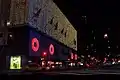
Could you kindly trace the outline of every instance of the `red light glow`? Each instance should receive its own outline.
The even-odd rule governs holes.
[[[54,46],[51,44],[50,43],[49,50],[50,54],[53,55],[54,53]]]
[[[75,55],[75,59],[76,61],[78,57],[76,53]]]
[[[46,51],[45,53],[44,51],[43,55],[47,55]]]
[[[75,58],[74,57],[73,53],[71,53],[71,59]]]
[[[32,41],[32,50],[35,52],[37,52],[39,48],[39,42],[37,38],[33,38]]]
[[[106,63],[107,59],[108,58],[104,58],[103,64],[104,63]]]
[[[88,67],[90,67],[90,65],[88,64],[85,65]]]

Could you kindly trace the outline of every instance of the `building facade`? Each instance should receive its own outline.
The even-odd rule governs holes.
[[[4,32],[6,35],[6,36],[3,35],[3,38],[0,37],[0,41],[1,41],[3,40],[3,45],[4,43],[4,39],[7,37],[7,42],[9,45],[8,47],[3,50],[0,49],[0,62],[2,66],[0,68],[2,70],[6,68],[5,66],[7,65],[6,63],[8,63],[8,66],[10,65],[10,58],[11,56],[15,56],[17,55],[26,57],[28,57],[21,60],[23,60],[22,63],[25,62],[27,62],[32,55],[32,59],[35,55],[35,60],[38,59],[43,56],[44,52],[46,52],[48,60],[57,60],[55,59],[64,60],[68,60],[73,53],[76,54],[77,46],[77,32],[57,6],[52,0],[0,0],[1,6],[0,4],[0,33]],[[31,41],[35,39],[33,38],[37,38],[40,44],[38,51],[32,49],[35,48],[36,48],[36,42]],[[29,27],[37,29],[37,31],[33,31],[26,28]],[[55,55],[50,55],[50,53],[53,54],[53,50],[54,50]],[[38,31],[42,32],[41,34],[39,34],[36,32]],[[51,43],[53,47],[54,45],[54,49],[52,49],[51,48]],[[7,35],[10,31],[12,33],[9,35]],[[42,33],[45,33],[46,36],[42,36],[44,35]],[[6,57],[7,55],[9,58],[9,59]],[[5,53],[6,54],[1,54],[1,53]],[[6,5],[1,5],[3,4],[5,4]],[[8,60],[5,59],[7,58]],[[26,61],[24,60],[27,59]],[[29,54],[29,58],[28,56]]]
[[[33,27],[34,27],[43,32],[49,35],[62,43],[63,43],[69,47],[74,49],[77,50],[77,31],[75,29],[65,16],[60,10],[55,3],[51,0],[11,0],[10,14],[9,21],[10,21],[12,25],[24,24],[28,24]]]
[[[0,0],[0,45],[4,45],[3,44],[7,42],[3,40],[5,39],[6,41],[7,39],[7,28],[6,30],[7,26],[7,21],[9,21],[10,11],[10,2],[11,4],[10,0]]]

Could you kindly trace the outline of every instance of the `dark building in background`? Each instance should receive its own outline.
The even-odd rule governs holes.
[[[8,33],[8,30],[7,30],[7,22],[9,20],[9,12],[10,12],[10,0],[0,0],[0,63],[1,63],[1,67],[0,70],[2,69],[3,71],[6,68],[5,66],[6,66],[6,54],[2,54],[3,52],[6,51],[7,49],[4,49],[5,46],[7,44],[7,37],[8,37],[7,33]],[[4,49],[4,50],[3,49]],[[5,53],[6,53],[6,52]]]
[[[79,40],[78,45],[79,43],[78,48],[80,54],[86,55],[87,53],[85,49],[86,48],[87,36],[87,30],[86,17],[85,16],[81,16],[80,22],[79,26],[80,24],[80,28],[77,30],[79,30],[78,33],[79,31],[78,37],[78,42]]]
[[[9,21],[10,9],[10,1],[12,0],[0,0],[0,44],[2,44],[7,43],[2,39],[6,39],[7,41],[7,32],[8,34],[7,27],[7,21]]]
[[[82,26],[80,27],[79,34],[77,35],[81,36],[77,38],[79,39],[78,42],[79,40],[78,44],[79,43],[78,47],[79,45],[78,49],[79,47],[78,51],[79,49],[84,55],[88,55],[89,54],[95,56],[104,56],[111,55],[113,56],[119,54],[120,50],[119,52],[119,44],[120,46],[119,42],[120,38],[119,37],[119,30],[120,30],[117,26],[118,26],[114,20],[113,22],[114,18],[108,19],[105,18],[107,17],[102,17],[98,16],[94,17],[95,16],[91,17],[93,16],[88,16],[84,17],[84,15],[81,19],[81,24]],[[112,27],[112,26],[116,26],[116,27]],[[81,42],[83,43],[80,43]]]
[[[120,40],[118,33],[119,35],[119,31],[120,29],[118,27],[119,24],[115,21],[114,22],[115,18],[116,17],[110,17],[112,16],[107,17],[101,16],[102,17],[98,16],[94,17],[95,16],[91,17],[93,16],[89,17],[88,18],[88,22],[86,28],[86,36],[87,34],[86,41],[87,39],[86,44],[87,45],[86,47],[89,53],[88,54],[103,56],[111,55],[113,56],[119,54],[120,50],[119,52],[119,38]],[[90,19],[91,18],[93,19]],[[116,27],[113,27],[114,26]]]

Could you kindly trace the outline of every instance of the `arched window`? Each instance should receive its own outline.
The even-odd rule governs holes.
[[[76,45],[76,40],[74,38],[74,45]]]
[[[48,23],[53,24],[53,22],[54,16],[50,21],[50,22]]]
[[[67,34],[67,30],[64,35],[66,38]]]
[[[64,31],[64,27],[61,31],[61,33],[62,35]]]
[[[55,29],[53,30],[57,30],[58,28],[58,21],[55,25]]]
[[[39,11],[34,12],[34,17],[39,17],[39,15],[41,11],[41,9],[37,10]]]

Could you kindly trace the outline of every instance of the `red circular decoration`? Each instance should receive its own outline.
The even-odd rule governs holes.
[[[50,54],[53,55],[54,53],[54,46],[51,44],[50,43],[49,50]]]
[[[38,51],[39,47],[39,42],[37,38],[33,38],[32,41],[32,50],[36,52]]]

